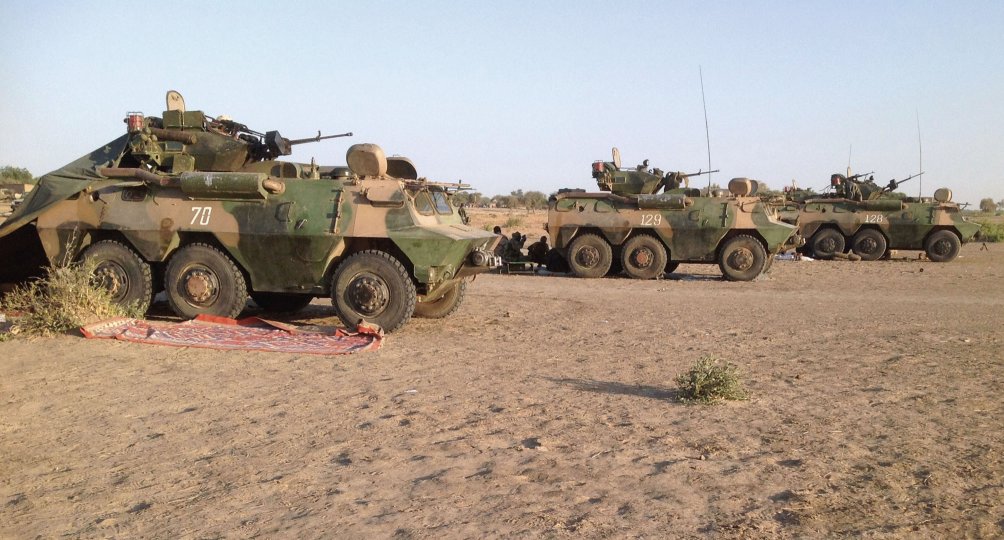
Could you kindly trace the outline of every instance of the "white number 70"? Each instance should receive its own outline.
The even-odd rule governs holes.
[[[193,215],[190,225],[194,225],[197,223],[204,226],[209,224],[210,222],[212,207],[192,207]]]

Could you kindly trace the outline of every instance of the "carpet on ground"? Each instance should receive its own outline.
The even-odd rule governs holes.
[[[228,350],[250,350],[328,355],[345,354],[377,349],[382,345],[383,333],[379,327],[360,324],[355,332],[349,332],[333,327],[318,327],[304,328],[280,322],[251,317],[239,320],[201,315],[195,319],[183,322],[153,321],[129,318],[114,318],[87,325],[80,329],[86,338],[99,338],[182,347],[195,347]]]

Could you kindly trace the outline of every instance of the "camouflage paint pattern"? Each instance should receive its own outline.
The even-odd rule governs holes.
[[[845,198],[839,194],[796,201],[785,201],[779,205],[782,219],[798,225],[800,233],[807,241],[802,250],[812,255],[814,241],[822,231],[830,230],[838,232],[844,241],[844,251],[857,251],[853,248],[855,236],[866,230],[874,230],[881,234],[886,243],[886,249],[915,250],[925,250],[932,235],[941,231],[948,231],[956,236],[960,244],[972,241],[979,234],[980,224],[969,222],[962,214],[959,205],[948,200],[942,201],[927,197],[919,198],[908,197],[903,199],[880,196],[882,191],[871,189],[862,182],[865,200],[853,200]],[[883,252],[867,258],[879,258],[887,253]]]
[[[198,111],[165,111],[163,119],[145,117],[143,127],[40,179],[39,199],[26,204],[0,227],[0,239],[34,225],[46,258],[55,263],[76,260],[87,247],[102,240],[115,240],[134,251],[158,273],[181,247],[195,243],[210,244],[227,255],[245,275],[249,292],[329,295],[332,277],[340,262],[362,250],[379,250],[399,261],[413,280],[418,302],[433,300],[465,278],[490,270],[498,261],[489,255],[498,238],[493,234],[467,226],[449,200],[448,186],[413,177],[363,176],[342,167],[325,167],[274,160],[288,153],[288,147],[269,145],[279,134],[262,136],[237,123],[210,118]]]
[[[579,190],[562,190],[550,200],[547,228],[553,239],[553,247],[566,253],[575,238],[587,233],[598,234],[610,245],[615,256],[621,246],[632,237],[643,234],[655,236],[668,252],[668,263],[720,263],[721,249],[725,241],[739,235],[748,235],[760,242],[765,252],[771,256],[785,249],[796,247],[799,240],[794,226],[780,221],[773,210],[756,197],[731,195],[701,196],[699,190],[681,188],[679,180],[687,175],[672,172],[664,177],[658,169],[649,172],[641,166],[634,170],[621,170],[611,162],[595,162],[593,175],[603,192],[589,193]],[[665,187],[665,193],[655,193]]]

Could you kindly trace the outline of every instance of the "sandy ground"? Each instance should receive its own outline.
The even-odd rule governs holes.
[[[594,280],[526,275],[484,275],[475,280],[460,311],[446,321],[413,320],[378,352],[336,357],[181,349],[66,337],[0,342],[0,537],[234,537],[445,538],[524,537],[750,538],[860,536],[877,538],[996,537],[1004,536],[1004,410],[1003,399],[1004,246],[965,245],[961,259],[945,265],[922,262],[778,262],[769,276],[751,283],[723,282],[714,266],[683,265],[670,279],[644,282],[620,278]],[[705,354],[740,365],[752,399],[712,407],[679,403],[673,379]],[[318,299],[298,320],[322,323],[334,321],[328,301]]]

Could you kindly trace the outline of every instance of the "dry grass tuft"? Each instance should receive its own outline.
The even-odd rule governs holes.
[[[20,334],[28,336],[49,336],[66,332],[92,322],[113,317],[142,317],[137,307],[123,307],[114,303],[110,292],[94,283],[93,277],[94,265],[84,263],[48,268],[44,277],[20,286],[0,299],[0,312],[5,312],[11,323],[5,336]]]
[[[699,359],[689,371],[676,377],[675,381],[679,388],[681,401],[690,402],[713,403],[728,400],[744,400],[748,398],[748,394],[743,386],[737,366],[729,363],[722,364],[712,356],[704,356]]]

